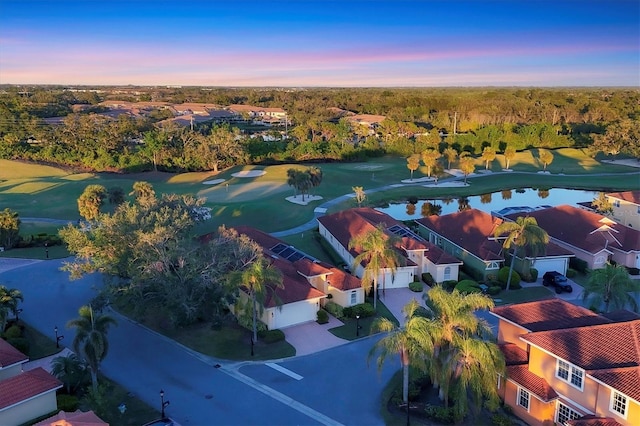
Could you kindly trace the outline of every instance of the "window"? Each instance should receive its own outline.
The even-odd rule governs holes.
[[[556,377],[564,381],[581,390],[583,389],[584,371],[561,360],[557,361]]]
[[[557,375],[557,377],[563,379],[564,381],[568,381],[570,367],[568,363],[564,362],[565,361],[558,360]]]
[[[357,301],[357,295],[355,291],[352,291],[351,294],[351,305],[355,305]]]
[[[628,402],[627,397],[617,391],[613,391],[612,394],[611,405],[610,410],[624,418],[626,418]]]
[[[528,411],[529,411],[530,396],[529,392],[522,388],[518,388],[518,394],[517,405],[518,405],[524,408]]]
[[[445,267],[444,272],[444,280],[451,280],[451,267]]]
[[[488,270],[492,270],[499,269],[500,266],[498,262],[488,262],[486,265],[486,269]]]
[[[576,419],[583,416],[581,414],[561,403],[558,403],[557,422],[558,424],[563,425],[569,420]]]

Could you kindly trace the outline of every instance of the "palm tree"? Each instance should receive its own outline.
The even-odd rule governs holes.
[[[482,159],[485,163],[485,170],[489,170],[489,164],[494,161],[496,157],[496,153],[495,149],[489,146],[488,146],[484,148],[484,149],[481,156]]]
[[[366,198],[366,194],[362,186],[355,186],[351,188],[354,191],[355,199],[358,205],[358,207],[361,207],[362,203],[364,202]]]
[[[298,180],[298,176],[300,173],[300,171],[294,168],[291,168],[287,170],[287,185],[293,187],[294,189],[294,195],[297,196],[298,184],[297,185]]]
[[[11,288],[11,289],[3,285],[0,285],[0,332],[4,331],[7,324],[8,314],[10,311],[14,317],[17,315],[19,302],[23,302],[24,300],[23,295],[20,290]]]
[[[323,177],[323,173],[321,169],[320,168],[316,166],[311,166],[313,167],[308,168],[307,173],[309,177],[311,187],[314,188],[318,187],[322,181]]]
[[[506,290],[509,290],[517,251],[521,249],[529,250],[534,259],[540,253],[544,252],[545,248],[549,241],[549,236],[545,230],[539,227],[535,218],[527,216],[528,217],[518,217],[516,222],[506,221],[500,224],[494,231],[494,237],[497,239],[507,234],[502,247],[508,251],[513,246],[512,256]]]
[[[495,382],[497,373],[504,374],[504,359],[497,346],[491,342],[492,331],[488,323],[475,315],[475,311],[492,309],[494,305],[493,300],[486,295],[474,293],[465,295],[455,290],[451,294],[440,286],[434,286],[424,296],[427,311],[432,323],[428,328],[433,340],[433,353],[427,360],[427,367],[434,387],[439,387],[440,397],[448,407],[449,398],[453,397],[455,411],[459,414],[466,411],[466,393],[470,389],[475,399],[480,399],[484,393],[493,403],[497,401],[497,392]]]
[[[447,169],[451,169],[451,163],[456,160],[458,156],[458,152],[453,148],[450,147],[445,149],[443,153],[444,155],[447,159],[448,164]]]
[[[436,164],[441,155],[438,150],[432,149],[428,149],[423,151],[421,155],[422,161],[427,168],[427,174],[430,178],[433,168]]]
[[[410,170],[411,180],[413,180],[413,175],[414,171],[418,169],[420,164],[420,155],[418,154],[413,154],[407,158],[407,166]]]
[[[109,315],[99,314],[94,312],[91,306],[86,305],[79,308],[79,317],[68,322],[66,328],[75,328],[76,334],[73,343],[74,350],[81,360],[88,365],[91,375],[93,390],[97,389],[98,382],[97,375],[100,364],[106,356],[108,352],[108,346],[107,333],[111,325],[117,325],[116,320]]]
[[[459,164],[460,168],[464,175],[464,182],[466,185],[468,175],[474,172],[475,168],[474,159],[468,153],[464,152],[460,155]]]
[[[276,268],[261,255],[260,255],[242,271],[234,271],[230,273],[228,278],[231,285],[235,287],[243,287],[250,297],[252,305],[252,317],[253,341],[257,342],[257,322],[258,302],[264,303],[265,298],[267,291],[271,291],[275,292],[275,288],[284,288],[282,273]]]
[[[85,380],[87,371],[86,366],[77,356],[78,355],[72,353],[67,356],[59,356],[52,359],[51,366],[52,368],[51,373],[63,383],[66,389],[67,394],[70,394],[76,390],[82,383]]]
[[[553,160],[553,155],[550,151],[546,150],[539,150],[539,160],[543,163],[544,169],[545,172],[547,167]]]
[[[361,279],[363,287],[368,291],[373,281],[374,299],[374,309],[377,309],[377,298],[378,278],[382,269],[389,269],[393,276],[400,261],[399,257],[393,247],[400,239],[394,235],[386,235],[384,225],[379,224],[376,228],[365,233],[353,237],[349,242],[348,248],[360,251],[360,253],[353,259],[352,270],[356,271],[359,265],[366,261]],[[382,270],[383,282],[383,293],[384,291],[384,278],[386,274],[386,270]]]
[[[507,147],[504,152],[505,164],[506,168],[504,169],[509,170],[511,161],[515,158],[516,152],[515,148],[511,147]]]
[[[609,312],[610,307],[617,309],[623,309],[629,305],[634,312],[638,312],[638,304],[635,298],[629,293],[636,293],[640,292],[640,283],[631,279],[625,267],[621,265],[614,265],[607,263],[604,268],[593,270],[587,283],[584,287],[583,296],[583,300],[587,301],[599,308],[604,303],[604,312]]]
[[[433,344],[429,330],[431,323],[429,319],[416,314],[420,306],[417,300],[413,299],[402,308],[405,318],[404,327],[400,328],[386,318],[380,317],[373,322],[372,327],[373,332],[384,332],[389,333],[376,343],[369,352],[368,362],[377,354],[377,367],[380,372],[386,359],[391,356],[399,353],[403,371],[403,401],[408,404],[409,366],[425,371],[426,367],[425,361],[433,351]]]

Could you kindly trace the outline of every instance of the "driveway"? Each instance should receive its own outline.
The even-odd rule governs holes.
[[[345,344],[349,342],[334,335],[327,330],[343,325],[343,322],[330,315],[328,324],[319,324],[315,321],[286,328],[282,330],[285,335],[286,341],[296,348],[296,356],[301,356],[319,352],[328,349]]]

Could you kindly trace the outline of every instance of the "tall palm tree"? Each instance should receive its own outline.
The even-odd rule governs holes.
[[[625,267],[621,265],[614,265],[607,263],[604,268],[594,270],[584,288],[583,295],[583,300],[588,300],[598,308],[604,303],[604,312],[609,312],[610,307],[617,309],[622,309],[629,305],[634,312],[638,312],[638,303],[631,293],[636,293],[640,292],[640,283],[631,279]]]
[[[427,174],[430,178],[433,169],[441,155],[438,150],[432,149],[427,149],[421,153],[421,157],[422,161],[427,168]]]
[[[430,329],[431,321],[427,318],[416,314],[420,306],[417,300],[413,299],[402,308],[405,315],[405,322],[402,328],[397,327],[393,322],[383,317],[378,318],[372,325],[372,330],[389,333],[371,348],[368,357],[368,362],[377,354],[377,367],[380,372],[387,357],[399,354],[403,370],[403,401],[408,405],[409,366],[425,371],[426,367],[425,361],[433,351],[433,342],[431,338]]]
[[[312,166],[307,169],[307,173],[309,177],[311,187],[314,188],[318,187],[321,183],[323,178],[323,174],[322,170],[318,167],[316,166]]]
[[[494,305],[493,300],[486,295],[474,293],[470,294],[463,294],[455,290],[450,294],[440,286],[434,286],[424,296],[428,316],[431,320],[429,331],[433,340],[433,353],[427,360],[427,367],[434,387],[439,387],[440,397],[448,407],[450,396],[453,401],[455,413],[464,413],[466,409],[466,393],[471,389],[474,399],[481,398],[483,393],[494,403],[497,399],[497,392],[495,388],[495,378],[498,373],[504,374],[504,359],[497,346],[491,342],[492,331],[488,323],[475,315],[475,311],[492,309]]]
[[[0,332],[4,331],[7,325],[8,313],[11,312],[15,316],[17,315],[19,302],[24,302],[24,297],[20,290],[11,288],[11,289],[3,285],[0,285]]]
[[[97,374],[101,363],[108,353],[108,346],[107,334],[110,326],[117,325],[116,320],[108,315],[95,313],[91,307],[86,305],[79,308],[79,317],[68,322],[66,328],[75,328],[76,333],[73,343],[74,350],[81,360],[85,362],[89,368],[91,376],[93,389],[97,389]]]
[[[242,288],[247,292],[251,300],[252,306],[252,316],[253,342],[257,341],[257,323],[258,301],[261,307],[269,290],[275,292],[275,288],[284,288],[282,273],[260,254],[256,259],[247,266],[244,270],[230,272],[228,279],[231,285],[235,287]]]
[[[475,161],[466,151],[460,154],[459,165],[460,169],[464,175],[464,182],[466,185],[468,175],[474,172],[475,168]]]
[[[549,236],[545,230],[539,227],[535,218],[527,216],[528,217],[518,217],[516,222],[506,221],[500,224],[494,231],[494,237],[498,238],[502,237],[507,234],[502,247],[508,251],[513,247],[509,275],[507,281],[506,290],[509,290],[510,286],[511,276],[513,272],[517,251],[521,249],[528,250],[534,258],[540,253],[544,252],[546,246],[549,242]]]
[[[445,149],[443,153],[444,155],[447,159],[447,169],[451,169],[451,163],[455,161],[458,157],[458,153],[454,148],[450,147],[449,147]]]
[[[367,292],[370,287],[370,283],[373,283],[374,303],[374,309],[377,309],[377,298],[378,278],[383,268],[382,274],[383,278],[383,292],[384,290],[384,278],[386,274],[386,269],[390,270],[393,277],[397,267],[400,263],[400,259],[393,246],[399,241],[399,237],[392,235],[387,235],[383,224],[379,224],[376,228],[365,233],[355,236],[349,242],[348,248],[360,251],[360,253],[353,259],[352,270],[356,271],[359,265],[365,262],[363,275],[361,278],[362,284]]]
[[[511,147],[507,147],[504,151],[503,156],[504,154],[505,162],[505,169],[508,170],[510,169],[510,165],[511,161],[515,158],[516,154],[516,152],[515,148]]]

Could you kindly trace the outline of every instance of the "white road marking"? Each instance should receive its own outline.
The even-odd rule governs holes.
[[[273,369],[282,373],[296,380],[300,380],[304,378],[301,376],[277,364],[273,363],[265,363],[265,364]]]

